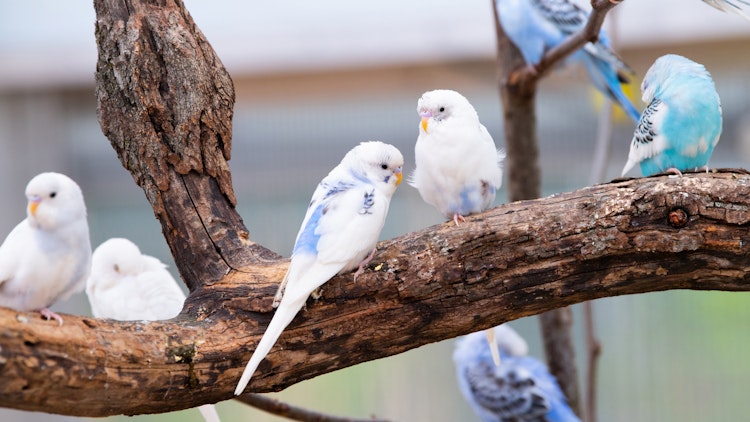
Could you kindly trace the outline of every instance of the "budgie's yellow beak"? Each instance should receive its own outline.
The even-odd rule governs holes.
[[[401,181],[402,183],[403,174],[402,176],[402,171],[398,171],[396,174],[396,186],[400,185]]]
[[[30,199],[28,205],[28,209],[29,213],[33,216],[35,216],[38,207],[41,200],[41,198],[35,197]]]
[[[422,129],[426,132],[427,131],[428,123],[428,118],[426,117],[422,117],[421,121],[421,125]]]

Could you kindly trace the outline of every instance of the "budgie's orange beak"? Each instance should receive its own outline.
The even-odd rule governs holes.
[[[38,207],[41,200],[41,198],[37,197],[33,197],[29,199],[28,207],[29,213],[33,216],[35,216]]]
[[[402,171],[398,171],[396,174],[396,186],[400,185],[400,184],[402,181],[403,176],[402,175]]]
[[[426,117],[422,117],[421,122],[421,126],[424,131],[427,132],[428,122],[428,118]]]

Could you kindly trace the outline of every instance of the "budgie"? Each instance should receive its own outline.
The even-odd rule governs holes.
[[[52,304],[82,290],[90,269],[91,249],[85,202],[80,188],[72,179],[62,174],[49,172],[37,175],[28,182],[25,193],[28,201],[27,218],[20,222],[8,235],[0,247],[0,305],[22,311],[38,311],[47,319],[55,319],[62,326],[63,319],[49,309]],[[6,201],[5,206],[13,202]]]
[[[385,220],[391,198],[402,178],[403,157],[399,150],[391,145],[376,141],[361,143],[348,152],[343,159],[320,183],[314,193],[296,239],[289,268],[276,296],[274,305],[277,309],[270,323],[252,355],[235,390],[236,396],[243,392],[261,361],[266,356],[281,334],[305,303],[309,295],[335,275],[358,268],[354,278],[361,272],[374,254],[376,244]]]
[[[636,128],[631,144],[628,160],[622,172],[623,176],[636,164],[640,163],[641,172],[645,176],[666,172],[670,172],[679,174],[683,171],[707,168],[708,161],[720,137],[722,129],[722,111],[719,97],[710,74],[704,66],[679,55],[669,54],[657,59],[646,74],[641,87],[644,103],[648,104]]]
[[[499,21],[505,33],[520,51],[528,65],[533,66],[539,62],[544,53],[560,44],[570,36],[584,28],[590,14],[569,0],[495,0]],[[628,74],[633,74],[632,70],[625,64],[611,48],[606,33],[602,29],[596,42],[586,44],[567,59],[571,62],[581,62],[585,65],[592,83],[600,91],[619,105],[636,123],[640,114],[623,91],[622,84],[629,82]]]
[[[508,325],[502,325],[494,328],[497,345],[501,353],[501,366],[493,364],[484,334],[479,331],[458,339],[453,356],[460,390],[478,417],[484,422],[579,422],[580,420],[570,408],[556,380],[549,372],[546,366],[533,357],[527,356],[528,347],[525,341]]]
[[[99,245],[93,253],[91,273],[86,283],[86,291],[94,317],[128,321],[144,320],[148,321],[170,319],[178,315],[181,311],[186,297],[163,263],[156,258],[141,253],[140,249],[132,242],[123,238],[111,238]],[[208,404],[198,408],[206,422],[220,422],[215,406]]]
[[[421,119],[418,138],[415,147],[415,156],[416,166],[409,183],[418,190],[423,200],[434,207],[445,217],[454,220],[455,224],[464,220],[464,216],[482,211],[490,207],[502,182],[502,170],[501,163],[505,156],[503,152],[496,149],[493,139],[487,130],[480,122],[476,111],[466,98],[457,92],[450,90],[435,90],[424,93],[418,101],[417,111]]]

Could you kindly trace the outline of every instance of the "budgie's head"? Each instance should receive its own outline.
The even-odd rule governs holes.
[[[386,191],[392,193],[401,182],[404,159],[400,151],[392,145],[377,141],[368,141],[361,143],[347,153],[342,162],[346,166],[356,174],[363,175],[367,180],[377,184],[381,184],[386,186]]]
[[[650,104],[653,99],[658,96],[660,97],[664,91],[672,89],[673,85],[676,89],[681,89],[681,84],[685,79],[694,77],[698,78],[711,80],[710,74],[707,71],[704,66],[682,56],[674,54],[668,54],[658,58],[649,69],[646,74],[641,85],[642,99],[645,104]]]
[[[456,91],[441,89],[427,92],[422,95],[418,101],[417,111],[421,118],[421,130],[427,133],[430,125],[441,124],[452,120],[473,119],[478,122],[478,117],[474,108],[465,97]]]
[[[86,218],[86,210],[81,188],[71,178],[59,173],[49,172],[40,174],[31,179],[27,185],[25,193],[28,201],[27,214],[29,221],[33,226],[46,230],[55,230],[77,220]]]

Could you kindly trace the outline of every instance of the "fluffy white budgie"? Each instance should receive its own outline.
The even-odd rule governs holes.
[[[361,143],[348,152],[341,162],[320,182],[313,195],[293,248],[290,266],[275,298],[274,305],[278,307],[270,323],[252,355],[235,390],[236,395],[241,395],[258,366],[271,349],[283,331],[302,307],[311,293],[335,275],[359,267],[355,279],[373,255],[378,238],[385,221],[391,197],[402,178],[403,156],[397,148],[381,142],[373,141]]]
[[[495,0],[499,22],[506,34],[521,52],[528,65],[533,66],[539,62],[544,53],[560,44],[570,36],[584,28],[589,17],[589,12],[584,10],[569,0]],[[629,83],[626,74],[633,74],[632,70],[624,63],[610,47],[606,33],[602,30],[599,35],[599,39],[594,43],[588,43],[568,58],[569,62],[582,62],[585,66],[592,82],[597,89],[617,103],[637,123],[640,114],[622,90],[622,83]]]
[[[125,238],[111,238],[97,247],[92,256],[92,269],[86,285],[86,291],[94,317],[128,321],[144,320],[149,321],[171,319],[181,312],[186,297],[163,263],[156,258],[143,254],[135,244]]]
[[[448,219],[453,219],[456,224],[467,215],[483,211],[491,206],[497,190],[502,184],[502,172],[501,163],[505,156],[503,152],[496,149],[493,139],[487,130],[480,122],[476,111],[466,98],[457,92],[450,90],[435,90],[424,93],[418,101],[417,111],[421,118],[418,138],[415,147],[415,156],[416,166],[409,183],[417,189],[425,202],[432,205]]]
[[[635,164],[640,163],[641,172],[645,176],[666,172],[670,172],[679,174],[683,171],[706,168],[714,148],[719,140],[722,129],[722,111],[719,97],[711,77],[704,66],[679,55],[669,54],[657,59],[646,74],[641,87],[644,102],[648,104],[636,128],[631,144],[628,160],[621,174],[627,173]]]
[[[186,297],[175,280],[166,269],[166,265],[156,258],[143,254],[135,244],[125,238],[111,238],[97,247],[92,256],[92,269],[86,284],[86,292],[95,318],[108,318],[123,321],[151,321],[175,318],[181,311]],[[203,405],[198,408],[206,422],[220,422],[219,417],[213,405]]]
[[[28,201],[27,217],[10,232],[0,247],[0,305],[22,311],[38,311],[48,319],[56,319],[61,326],[63,322],[61,317],[48,309],[52,304],[82,290],[90,269],[91,249],[85,204],[81,189],[73,180],[62,174],[49,172],[36,175],[27,185],[25,193]]]
[[[502,361],[500,366],[494,365],[487,345],[483,333],[479,332],[470,334],[458,340],[453,356],[460,390],[476,414],[484,422],[576,422],[580,420],[571,410],[555,378],[550,374],[545,365],[534,358],[527,356],[528,350],[527,344],[513,329],[505,324],[494,328],[497,345],[501,351]]]
[[[729,12],[737,14],[750,21],[750,17],[742,11],[746,6],[750,6],[750,2],[743,0],[702,0],[707,4],[717,9],[725,12]]]

